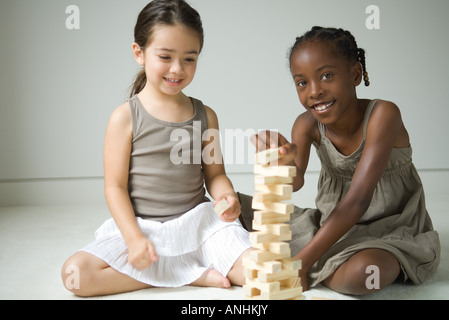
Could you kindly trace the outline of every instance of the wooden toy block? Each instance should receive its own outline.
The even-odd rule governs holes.
[[[258,201],[254,198],[253,197],[252,204],[252,208],[258,210],[269,211],[282,214],[286,214],[293,213],[294,209],[294,205],[289,203],[275,202],[267,202],[269,201],[263,202]]]
[[[258,289],[259,291],[268,292],[276,292],[281,290],[281,283],[276,281],[275,282],[265,283],[261,282],[257,280],[246,280],[246,282],[244,286]]]
[[[301,260],[289,258],[287,259],[282,259],[282,262],[283,268],[290,270],[300,270],[302,266],[302,264]]]
[[[282,287],[287,288],[296,288],[301,286],[301,282],[300,277],[294,277],[292,278],[291,278],[279,281]]]
[[[290,177],[268,176],[265,176],[257,175],[254,179],[256,185],[266,185],[285,184],[292,183],[294,178]]]
[[[255,211],[253,217],[253,222],[255,222],[259,224],[266,224],[275,223],[286,222],[290,220],[290,214],[279,214],[274,212],[264,211]]]
[[[283,223],[272,224],[268,224],[264,225],[258,224],[253,221],[253,230],[255,230],[266,233],[270,233],[275,235],[280,236],[284,234],[291,233],[290,229],[290,225]]]
[[[244,278],[245,276],[246,280],[251,279],[257,279],[258,275],[258,270],[254,269],[244,268],[243,270]]]
[[[276,235],[276,234],[259,231],[257,231],[249,233],[249,240],[252,245],[253,245],[270,241],[287,241],[291,240],[292,236],[292,234],[290,230],[287,231],[289,232],[286,232],[280,235]]]
[[[245,299],[255,299],[250,297],[255,297],[260,296],[260,290],[254,287],[251,287],[247,285],[244,285],[242,286],[245,297]]]
[[[299,299],[297,298],[302,299],[302,287],[299,287],[295,288],[290,288],[272,292],[266,293],[261,291],[260,298],[260,299],[269,300],[280,300]]]
[[[299,299],[303,298],[302,293],[302,286],[288,287],[283,287],[282,282],[275,281],[268,283],[261,282],[257,280],[247,280],[246,284],[243,287],[244,292],[248,299],[270,300],[293,299]]]
[[[261,271],[258,271],[257,279],[262,282],[269,282],[283,280],[290,278],[298,277],[298,270],[293,270],[283,269],[279,272],[273,273],[272,274]]]
[[[242,261],[243,266],[248,269],[253,270],[262,271],[266,273],[274,273],[278,272],[282,270],[282,262],[280,261],[268,261],[260,263],[259,263],[255,261],[249,257],[244,257]],[[255,276],[251,278],[257,278],[257,274]]]
[[[268,251],[277,254],[281,255],[284,254],[289,254],[289,256],[291,252],[289,244],[284,242],[267,242],[263,243],[256,244],[252,247],[259,249]]]
[[[273,194],[278,196],[282,196],[289,197],[291,198],[293,189],[292,185],[286,184],[255,184],[255,190],[265,194]]]
[[[254,172],[256,175],[269,176],[288,177],[292,177],[296,176],[296,167],[294,166],[271,166],[257,165],[257,163],[254,167]]]
[[[267,149],[262,151],[255,154],[255,163],[264,165],[269,163],[282,157],[279,151],[280,148],[273,148],[271,149]]]
[[[290,252],[288,253],[279,254],[264,250],[257,249],[249,252],[249,257],[253,259],[255,261],[260,263],[273,260],[279,260],[281,259],[290,257]]]
[[[226,199],[223,198],[215,205],[214,210],[217,215],[220,216],[228,209],[230,208],[230,206],[226,200]]]
[[[277,202],[291,199],[291,195],[279,195],[272,193],[267,193],[257,192],[259,193],[255,193],[253,196],[254,201],[259,202]]]

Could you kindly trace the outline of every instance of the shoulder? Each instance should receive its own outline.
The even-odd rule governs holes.
[[[391,139],[394,147],[405,147],[409,146],[409,135],[403,123],[400,108],[393,102],[385,100],[377,100],[367,124],[367,141],[371,140],[371,137],[377,137],[377,140],[384,141],[387,139]]]
[[[131,128],[132,124],[132,121],[130,107],[129,101],[115,108],[111,114],[111,115],[109,119],[109,126],[126,129]]]
[[[399,107],[394,103],[390,101],[384,100],[377,100],[375,105],[373,108],[370,119],[376,119],[386,121],[384,120],[396,121],[401,120],[401,113]]]
[[[315,142],[319,143],[320,137],[318,126],[318,122],[311,113],[306,111],[298,116],[295,121],[292,128],[292,136],[295,141],[298,137],[305,138],[311,142],[315,141]]]
[[[208,127],[211,128],[217,128],[218,130],[218,117],[215,111],[210,107],[206,105],[203,105],[205,110],[208,122]]]

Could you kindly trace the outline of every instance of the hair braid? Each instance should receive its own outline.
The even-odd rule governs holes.
[[[359,48],[354,37],[349,31],[338,28],[325,28],[318,26],[314,26],[312,29],[300,37],[296,37],[296,41],[290,50],[289,59],[290,63],[293,54],[300,45],[306,42],[316,40],[333,42],[338,53],[353,63],[359,62],[362,66],[363,76],[365,87],[370,85],[366,64],[365,53],[364,49]]]

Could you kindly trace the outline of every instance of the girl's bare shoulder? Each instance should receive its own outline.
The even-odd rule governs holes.
[[[320,142],[320,135],[318,127],[318,122],[313,116],[310,112],[306,111],[299,115],[296,119],[293,125],[292,130],[292,138],[294,139],[297,137],[305,137],[312,142]]]

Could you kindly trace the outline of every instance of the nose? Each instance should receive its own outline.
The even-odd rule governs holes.
[[[309,84],[309,97],[315,99],[317,99],[321,97],[324,93],[324,91],[319,81],[314,81]]]
[[[170,72],[175,73],[181,73],[183,70],[183,65],[182,61],[178,60],[174,60],[170,68]]]

